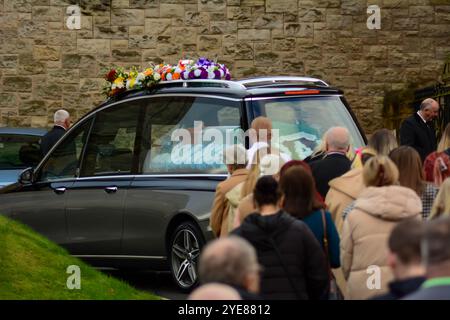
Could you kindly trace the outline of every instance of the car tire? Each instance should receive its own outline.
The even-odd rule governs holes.
[[[193,222],[185,221],[180,224],[173,232],[170,238],[168,249],[168,257],[170,269],[173,279],[178,287],[184,292],[188,292],[198,285],[198,277],[197,268],[201,250],[205,244],[205,241],[198,227]]]

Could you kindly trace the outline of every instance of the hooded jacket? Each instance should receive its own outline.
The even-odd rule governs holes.
[[[259,262],[263,267],[263,272],[261,278],[261,294],[264,299],[298,299],[302,300],[311,299],[320,299],[325,297],[329,286],[329,276],[323,251],[315,237],[306,224],[283,211],[279,211],[278,213],[264,216],[257,213],[252,214],[245,218],[240,227],[231,232],[234,234],[243,237],[254,246],[257,252]],[[277,254],[271,239],[273,240],[280,254],[282,262]],[[283,265],[283,263],[289,273],[289,277]]]
[[[392,272],[387,264],[388,246],[388,239],[391,231],[397,223],[405,219],[414,218],[421,219],[422,204],[421,200],[413,190],[402,186],[386,186],[384,187],[369,187],[365,189],[355,203],[355,207],[349,214],[344,222],[341,241],[341,257],[342,267],[347,283],[348,299],[366,299],[372,296],[386,293],[388,289],[388,284],[393,278]]]
[[[335,222],[335,224],[339,234],[342,232],[343,222],[342,214],[345,208],[358,197],[365,188],[363,181],[362,172],[362,168],[357,168],[349,171],[343,175],[330,181],[329,183],[330,189],[326,196],[325,203]]]

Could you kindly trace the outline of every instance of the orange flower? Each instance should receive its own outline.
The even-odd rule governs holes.
[[[180,73],[175,73],[177,72],[173,73],[172,78],[173,80],[177,80],[180,79]]]
[[[147,68],[144,73],[145,76],[151,76],[153,73],[153,69],[149,68]]]

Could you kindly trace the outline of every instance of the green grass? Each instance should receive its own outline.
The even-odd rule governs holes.
[[[121,281],[100,272],[68,254],[67,251],[23,225],[0,215],[0,300],[11,299],[78,299],[89,300],[93,299],[100,300],[123,299],[161,299],[156,296],[148,293],[139,291]],[[81,289],[69,290],[66,284],[68,277],[72,275],[66,272],[69,265],[76,265],[80,267],[81,273]]]

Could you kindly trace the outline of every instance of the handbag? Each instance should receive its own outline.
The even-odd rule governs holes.
[[[323,233],[323,248],[326,259],[327,266],[329,275],[329,287],[328,300],[344,300],[344,297],[340,289],[337,284],[335,277],[331,269],[331,267],[329,257],[329,247],[327,231],[327,226],[325,213],[323,209],[321,211],[324,232]]]

